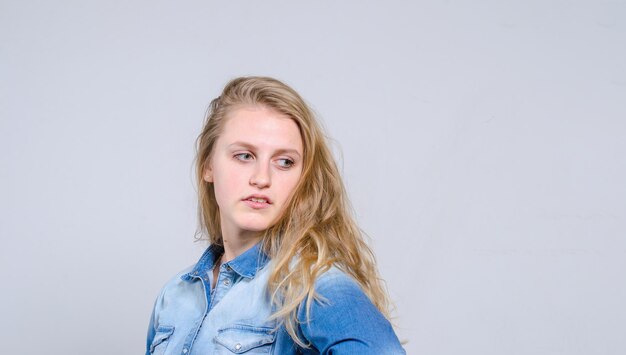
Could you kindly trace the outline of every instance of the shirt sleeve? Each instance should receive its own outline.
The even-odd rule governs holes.
[[[155,334],[155,329],[154,325],[155,315],[156,303],[155,301],[155,305],[153,308],[149,323],[147,334],[146,347],[146,355],[150,355],[150,347],[153,341]]]
[[[300,324],[300,330],[305,338],[322,354],[406,354],[402,347],[389,321],[385,318],[353,279],[338,270],[331,271],[321,276],[316,283],[316,292],[324,298],[320,301],[312,301],[309,320]],[[306,319],[306,307],[303,303],[298,312],[298,318],[302,320]]]

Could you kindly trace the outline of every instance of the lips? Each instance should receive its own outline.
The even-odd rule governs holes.
[[[245,204],[249,207],[255,210],[259,210],[267,208],[271,206],[272,202],[267,196],[261,195],[252,195],[247,197],[242,200],[244,204]]]
[[[272,202],[268,197],[263,195],[259,195],[255,194],[256,195],[251,195],[243,199],[243,201],[247,201],[256,203],[271,204]]]

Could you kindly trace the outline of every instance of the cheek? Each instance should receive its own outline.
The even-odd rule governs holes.
[[[295,188],[299,181],[300,175],[299,171],[298,173],[290,176],[286,176],[282,182],[282,186],[284,186],[282,196],[285,201],[289,196],[291,196],[295,189]]]
[[[239,197],[240,191],[239,192],[240,184],[236,178],[231,177],[227,176],[216,176],[213,183],[215,195],[218,204],[221,208],[226,203],[235,198]]]

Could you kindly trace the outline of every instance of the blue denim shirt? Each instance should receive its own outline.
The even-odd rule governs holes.
[[[276,320],[268,320],[273,310],[267,290],[267,281],[272,263],[261,250],[260,243],[256,245],[236,258],[221,265],[215,288],[211,290],[213,278],[213,268],[222,251],[219,247],[210,246],[201,257],[197,264],[181,272],[165,285],[155,303],[148,331],[146,354],[178,354],[182,355],[213,354],[405,354],[390,324],[372,303],[353,279],[335,267],[320,276],[315,285],[316,291],[326,299],[325,303],[313,302],[309,322],[299,324],[298,333],[311,344],[311,348],[302,348],[296,345],[282,326],[276,329]],[[299,319],[305,319],[305,307],[301,305],[298,313]]]

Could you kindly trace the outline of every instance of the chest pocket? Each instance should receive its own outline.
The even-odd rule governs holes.
[[[150,354],[155,355],[164,354],[170,337],[174,331],[174,326],[159,326],[157,329],[150,348]]]
[[[273,328],[260,327],[256,327],[245,325],[235,325],[219,329],[215,341],[218,345],[217,354],[267,354],[271,353],[272,348],[276,335]]]

